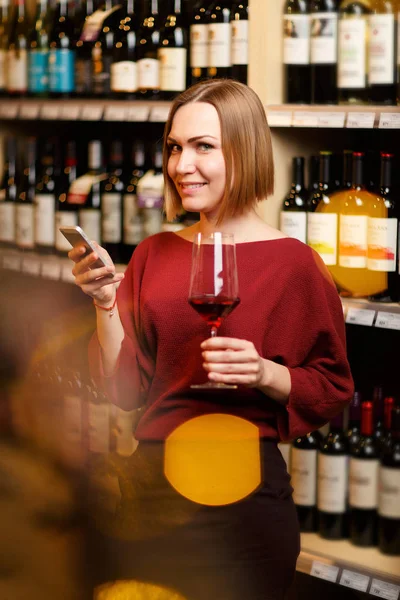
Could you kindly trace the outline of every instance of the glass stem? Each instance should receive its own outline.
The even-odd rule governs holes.
[[[212,326],[211,329],[211,338],[213,338],[217,336],[217,328],[216,326]]]

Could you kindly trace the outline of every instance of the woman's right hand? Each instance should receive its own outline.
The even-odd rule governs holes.
[[[92,269],[90,267],[98,258],[97,252],[93,252],[84,257],[86,249],[83,245],[79,245],[73,248],[67,255],[75,264],[72,272],[75,277],[75,284],[81,288],[83,292],[93,298],[97,304],[107,307],[114,301],[117,288],[124,276],[122,273],[115,273],[115,267],[111,259],[105,249],[99,246],[96,242],[92,242],[95,248],[109,259],[110,265],[102,268]]]

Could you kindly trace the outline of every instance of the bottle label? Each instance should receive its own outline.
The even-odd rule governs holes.
[[[89,209],[79,209],[79,224],[85,232],[91,241],[92,240],[101,243],[101,213],[100,209],[92,208],[93,209],[87,208]]]
[[[121,5],[116,5],[111,9],[106,11],[102,10],[97,10],[85,19],[84,25],[80,36],[80,40],[84,42],[95,42],[98,38],[104,21],[108,16],[121,7]]]
[[[207,68],[208,64],[208,26],[204,24],[200,24],[196,25],[191,25],[190,30],[191,49],[190,62],[192,68]]]
[[[102,243],[120,243],[122,240],[122,216],[121,195],[117,193],[106,193],[102,195]]]
[[[7,77],[8,90],[15,92],[23,92],[27,91],[28,79],[27,75],[28,73],[28,56],[26,50],[9,50],[7,60],[8,60]]]
[[[284,15],[283,20],[283,26],[284,30],[283,35],[283,48],[284,64],[309,64],[310,60],[310,20],[309,15],[296,15]]]
[[[184,48],[160,48],[158,51],[158,58],[160,62],[160,89],[163,91],[174,91],[179,92],[186,89],[187,50]]]
[[[280,230],[286,235],[292,238],[298,239],[298,240],[306,244],[307,212],[286,211],[282,211],[280,215]]]
[[[365,18],[339,19],[338,56],[338,87],[342,89],[358,89],[366,87],[367,75],[366,37],[367,33],[367,22]]]
[[[157,208],[143,208],[144,221],[143,228],[145,237],[150,236],[156,234],[160,232],[162,228],[162,221],[163,219],[161,210]]]
[[[278,442],[278,447],[281,453],[283,460],[285,461],[287,472],[290,473],[291,467],[290,462],[291,464],[291,456],[292,446],[290,443],[286,442],[280,442],[279,444]]]
[[[390,468],[381,466],[379,472],[378,512],[380,516],[393,519],[400,519],[400,470],[395,468]]]
[[[249,32],[248,34],[249,24],[248,20],[238,20],[240,21],[233,20],[231,24],[232,52],[232,65],[248,65],[248,48]]]
[[[104,53],[101,48],[94,47],[92,51],[92,62],[93,72],[92,77],[93,93],[100,95],[106,94],[110,91],[111,77],[112,56]]]
[[[291,469],[292,485],[294,489],[293,495],[293,499],[296,505],[305,506],[315,506],[316,502],[317,461],[317,450],[304,450],[293,447],[291,457]]]
[[[4,49],[0,49],[0,88],[1,90],[5,90],[7,83],[7,79],[6,75],[7,75],[6,61],[7,59],[6,52]]]
[[[111,65],[111,90],[117,92],[133,92],[137,91],[137,66],[136,62],[130,61],[120,61]]]
[[[55,196],[52,194],[37,194],[35,197],[35,240],[37,244],[50,247],[55,245]]]
[[[45,92],[48,90],[49,80],[48,74],[49,56],[49,50],[30,50],[28,58],[28,90],[36,93]]]
[[[89,449],[91,452],[102,453],[108,453],[110,450],[109,444],[110,432],[110,405],[106,403],[96,404],[90,402],[88,406],[89,441]]]
[[[317,492],[318,504],[318,510],[329,513],[344,513],[346,509],[347,489],[347,482],[348,456],[332,456],[320,453],[318,460],[318,488]]]
[[[123,240],[125,245],[138,245],[143,238],[143,225],[141,217],[139,215],[137,205],[137,196],[134,194],[125,194],[123,198]]]
[[[394,14],[378,14],[369,16],[369,84],[393,84],[395,71],[395,21]]]
[[[337,221],[338,219],[337,214],[308,213],[307,240],[308,245],[316,251],[321,257],[324,262],[327,266],[334,266],[337,262]]]
[[[15,240],[15,217],[14,204],[11,202],[6,202],[2,201],[0,204],[0,241],[7,243],[13,243]]]
[[[158,59],[146,58],[138,60],[138,85],[139,89],[146,90],[158,90],[160,87],[160,65]]]
[[[73,204],[82,205],[86,203],[87,196],[88,196],[94,184],[106,179],[108,174],[93,175],[88,173],[74,180],[70,186],[68,193],[68,204]]]
[[[69,93],[75,90],[74,76],[75,56],[75,51],[68,49],[56,49],[50,50],[49,57],[49,85],[50,91],[58,93]]]
[[[16,204],[16,214],[15,212],[16,225],[15,229],[16,233],[16,243],[18,247],[26,249],[33,249],[35,240],[34,219],[34,204]]]
[[[337,60],[337,36],[338,18],[336,13],[315,13],[311,15],[311,64],[336,64]]]
[[[368,224],[368,216],[356,216],[340,215],[339,266],[349,268],[367,268],[367,246]]]
[[[76,58],[75,74],[76,92],[80,94],[90,93],[91,89],[92,65],[91,59],[86,58]]]
[[[229,68],[231,65],[231,28],[230,23],[212,23],[208,25],[209,55],[209,68]]]
[[[140,180],[137,191],[138,207],[141,208],[153,208],[162,209],[164,202],[164,197],[163,193],[164,187],[163,173],[155,174],[153,170],[149,170]]]
[[[363,460],[351,457],[350,459],[349,478],[349,503],[351,507],[363,509],[376,509],[378,500],[378,482],[379,460]]]
[[[77,212],[73,211],[56,211],[55,219],[56,225],[55,246],[58,251],[63,252],[67,252],[71,250],[71,245],[61,232],[59,230],[60,227],[73,227],[78,225],[78,216]]]
[[[369,218],[368,223],[368,243],[367,268],[373,271],[396,272],[396,249],[398,224],[398,220],[394,218],[387,219],[385,218]]]

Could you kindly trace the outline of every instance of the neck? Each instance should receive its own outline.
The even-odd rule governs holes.
[[[197,232],[208,235],[216,231],[224,233],[230,233],[234,235],[235,243],[258,241],[261,228],[265,230],[266,224],[256,212],[255,208],[252,208],[242,215],[225,219],[221,223],[217,224],[217,215],[206,213],[200,213],[200,220],[197,225]]]

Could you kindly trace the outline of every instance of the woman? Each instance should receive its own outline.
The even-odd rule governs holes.
[[[153,476],[132,494],[128,477],[123,476],[121,513],[128,519],[135,513],[125,541],[108,541],[115,564],[108,577],[141,579],[171,586],[190,600],[283,599],[293,579],[299,547],[299,534],[289,479],[276,442],[300,436],[324,424],[346,406],[352,396],[353,386],[346,355],[343,313],[334,285],[319,257],[309,248],[266,224],[256,213],[256,202],[266,199],[273,189],[273,161],[269,129],[261,101],[249,87],[233,81],[217,80],[199,83],[174,100],[165,130],[164,161],[166,212],[170,220],[182,209],[200,213],[200,222],[177,233],[162,233],[146,239],[137,247],[125,274],[114,274],[114,267],[90,270],[94,254],[82,259],[83,249],[77,247],[70,252],[77,285],[95,300],[98,328],[90,349],[93,372],[117,405],[126,410],[144,408],[135,434],[140,443],[132,478],[136,478],[142,464],[151,465]],[[260,452],[261,482],[242,500],[218,506],[204,505],[176,492],[163,472],[165,441],[195,416],[218,415],[239,417],[256,428]],[[207,326],[187,303],[192,244],[195,233],[209,234],[218,231],[235,234],[241,303],[222,325],[218,337],[207,339]],[[191,383],[201,383],[207,373],[209,381],[238,384],[238,390],[199,393],[190,388]],[[144,522],[155,523],[145,512],[150,505],[153,516],[165,515],[165,523],[146,537]],[[242,463],[239,444],[238,471]],[[148,500],[156,495],[160,504]],[[182,444],[183,455],[189,446]]]

